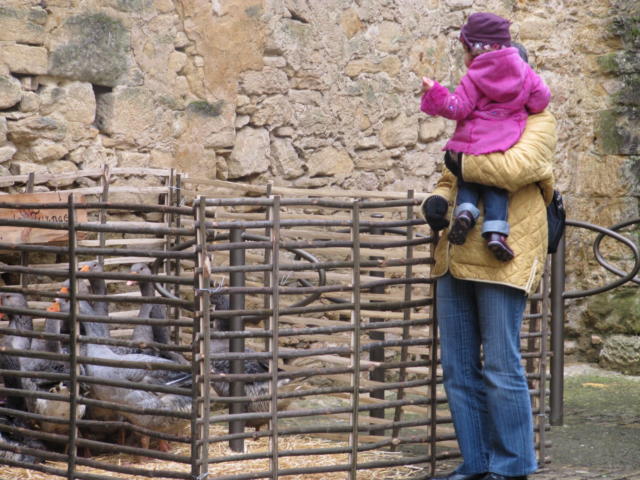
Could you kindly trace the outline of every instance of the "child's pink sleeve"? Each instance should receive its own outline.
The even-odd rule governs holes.
[[[545,83],[540,76],[531,69],[530,68],[529,75],[532,81],[531,84],[531,92],[528,100],[526,104],[526,107],[529,112],[533,114],[542,112],[548,105],[550,101],[551,93],[549,88]]]
[[[478,97],[478,93],[473,84],[470,80],[464,77],[461,83],[456,89],[454,93],[450,93],[447,88],[436,82],[432,88],[423,94],[421,102],[421,110],[430,115],[435,115],[457,121],[465,118],[474,110]]]

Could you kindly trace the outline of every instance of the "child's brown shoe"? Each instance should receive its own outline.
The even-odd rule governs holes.
[[[487,235],[487,243],[488,247],[497,259],[504,262],[511,261],[514,257],[514,251],[510,248],[506,242],[506,236],[498,233],[491,233]]]
[[[455,218],[452,226],[448,234],[448,240],[455,245],[461,245],[465,243],[468,232],[475,224],[475,220],[470,212],[466,210],[462,210]]]

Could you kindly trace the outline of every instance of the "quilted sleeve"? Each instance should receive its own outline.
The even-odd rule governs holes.
[[[441,116],[445,118],[458,121],[464,119],[474,110],[479,98],[479,94],[473,83],[466,75],[454,92],[450,93],[448,89],[437,82],[435,82],[434,86],[423,94],[421,102],[421,110],[427,114]]]
[[[449,202],[453,202],[452,189],[457,184],[457,179],[452,172],[445,168],[444,167],[443,173],[439,180],[438,180],[434,189],[431,195],[439,195],[445,198]]]
[[[530,96],[526,106],[529,112],[534,114],[542,112],[548,105],[551,97],[551,93],[549,88],[541,77],[530,68],[528,73],[532,81],[531,83],[532,87]]]
[[[529,184],[539,182],[546,183],[553,180],[553,172],[552,168],[553,156],[557,140],[555,119],[551,113],[546,110],[541,113],[529,116],[524,132],[520,139],[515,145],[505,152],[499,152],[483,155],[465,155],[462,164],[462,173],[465,181],[502,188],[514,192]]]

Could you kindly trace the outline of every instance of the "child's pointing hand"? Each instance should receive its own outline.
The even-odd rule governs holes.
[[[424,92],[428,91],[429,90],[433,87],[435,82],[431,79],[427,77],[422,77],[422,88]]]

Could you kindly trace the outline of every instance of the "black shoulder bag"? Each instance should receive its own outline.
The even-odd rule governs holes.
[[[555,254],[565,229],[566,215],[562,196],[558,190],[554,190],[552,201],[547,207],[548,235],[548,254]]]

